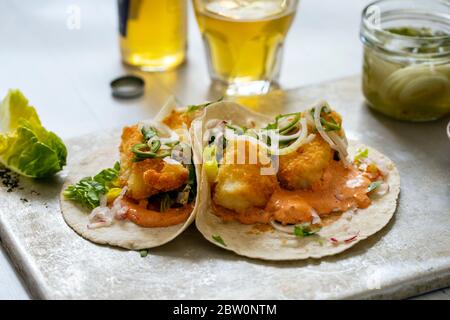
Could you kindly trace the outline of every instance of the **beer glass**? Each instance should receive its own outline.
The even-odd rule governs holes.
[[[145,71],[162,71],[172,69],[179,65],[185,60],[186,50],[187,16],[187,0],[118,0],[119,18],[120,47],[123,61],[125,64],[137,67]]]
[[[225,83],[228,89],[226,93],[230,95],[249,95],[265,93],[269,90],[271,84],[278,80],[282,56],[282,50],[284,41],[295,15],[298,2],[297,0],[193,0],[196,17],[204,41],[208,62],[209,72],[212,79]]]

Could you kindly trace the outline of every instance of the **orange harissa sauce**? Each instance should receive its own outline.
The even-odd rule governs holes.
[[[312,212],[315,210],[320,217],[326,217],[341,212],[341,213],[351,208],[366,208],[372,203],[367,194],[368,186],[372,182],[359,171],[352,167],[346,168],[340,162],[332,161],[330,165],[324,173],[322,179],[313,185],[310,190],[302,190],[290,191],[280,187],[273,194],[264,208],[258,208],[254,207],[239,213],[222,207],[213,203],[213,209],[216,215],[220,217],[225,221],[237,221],[243,224],[254,224],[258,223],[267,224],[274,220],[286,224],[293,224],[313,221]]]
[[[163,212],[158,211],[149,209],[126,198],[121,201],[122,206],[127,206],[128,210],[126,214],[126,218],[136,224],[143,227],[166,227],[179,224],[184,222],[187,220],[193,209],[193,204],[191,203],[185,205],[181,207],[175,208],[170,208]]]

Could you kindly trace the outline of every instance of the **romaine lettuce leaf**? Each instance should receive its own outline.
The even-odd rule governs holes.
[[[50,176],[60,171],[66,163],[67,154],[67,150],[61,139],[54,133],[46,130],[41,123],[35,109],[27,103],[28,101],[19,90],[10,90],[0,105],[0,163],[14,171],[25,176],[36,178],[42,178]]]

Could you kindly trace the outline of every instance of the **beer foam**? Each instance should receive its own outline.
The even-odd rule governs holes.
[[[216,0],[218,1],[209,2],[206,6],[206,10],[212,13],[229,18],[239,20],[253,20],[262,19],[282,13],[286,9],[288,1],[284,0],[261,1],[237,0]]]

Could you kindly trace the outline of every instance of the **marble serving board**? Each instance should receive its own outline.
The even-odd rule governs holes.
[[[341,254],[323,259],[292,262],[265,262],[241,257],[212,245],[192,226],[176,240],[162,247],[150,250],[147,257],[141,258],[139,253],[94,244],[81,238],[65,224],[59,210],[58,196],[65,177],[74,163],[108,143],[118,143],[119,129],[66,141],[70,151],[69,166],[54,179],[39,181],[20,178],[18,185],[8,189],[0,183],[0,239],[34,297],[49,299],[296,299],[381,298],[404,298],[450,285],[450,143],[445,130],[448,119],[430,123],[416,124],[396,122],[370,111],[365,105],[361,93],[359,76],[345,79],[285,92],[275,92],[263,102],[247,101],[248,105],[272,113],[302,109],[319,99],[325,99],[342,114],[348,137],[359,140],[380,150],[397,163],[401,176],[401,193],[395,218],[382,231]],[[90,141],[89,148],[82,148],[86,141]]]

